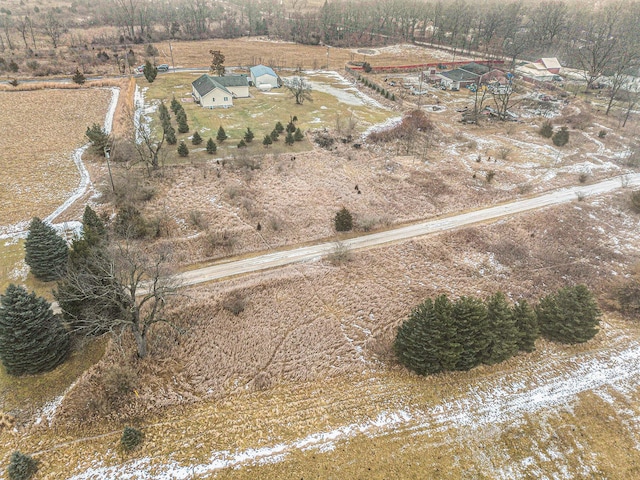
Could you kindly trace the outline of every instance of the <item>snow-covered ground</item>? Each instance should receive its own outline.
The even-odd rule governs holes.
[[[544,422],[545,415],[572,411],[576,398],[580,393],[589,391],[614,404],[617,397],[629,397],[640,385],[640,343],[621,337],[613,341],[620,344],[621,348],[612,348],[589,354],[578,354],[568,357],[548,357],[537,365],[531,365],[532,372],[517,372],[504,374],[472,389],[463,398],[445,399],[430,405],[408,405],[383,412],[367,421],[348,424],[316,432],[292,441],[234,451],[212,449],[208,461],[188,465],[156,458],[141,458],[116,466],[106,466],[98,462],[88,469],[69,478],[73,480],[89,479],[104,480],[115,478],[130,479],[189,479],[194,475],[205,475],[223,469],[280,462],[286,460],[288,455],[296,451],[316,450],[321,452],[335,449],[340,443],[361,435],[372,437],[410,432],[412,436],[427,439],[435,432],[462,430],[468,435],[485,428],[512,426],[533,414]],[[528,456],[529,460],[503,467],[507,469],[500,478],[527,478],[526,469],[537,460]],[[632,437],[640,440],[640,424],[631,418],[625,425]],[[557,454],[556,462],[562,462],[561,454]],[[492,475],[494,471],[488,471],[484,474]]]
[[[56,219],[76,201],[85,194],[91,184],[91,180],[88,172],[82,160],[82,156],[91,144],[87,143],[77,149],[72,153],[72,157],[80,175],[80,182],[78,186],[67,200],[43,220],[51,224],[60,232],[70,232],[77,231],[79,226],[78,222],[68,222],[57,224],[54,223]],[[0,239],[17,238],[24,238],[28,232],[28,221],[24,221],[13,225],[0,226]],[[113,119],[118,101],[120,92],[119,88],[114,87],[110,89],[112,94],[103,126],[105,132],[110,134],[113,124]]]

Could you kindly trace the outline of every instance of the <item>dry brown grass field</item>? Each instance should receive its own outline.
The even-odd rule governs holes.
[[[183,335],[159,326],[151,342],[149,358],[139,362],[128,353],[130,338],[110,345],[101,361],[82,375],[66,397],[22,415],[17,433],[0,430],[0,458],[4,463],[14,449],[32,453],[41,461],[41,475],[47,478],[117,478],[129,473],[116,468],[148,469],[150,477],[179,468],[182,478],[422,478],[526,478],[547,475],[568,478],[635,478],[639,468],[636,376],[622,386],[585,388],[559,403],[529,409],[506,403],[504,417],[494,422],[482,399],[508,402],[512,393],[567,384],[589,372],[580,371],[583,362],[605,362],[619,352],[633,352],[640,340],[639,326],[608,311],[601,333],[585,346],[564,347],[540,341],[536,352],[469,372],[419,378],[398,367],[390,350],[395,330],[417,302],[436,294],[487,296],[500,288],[512,299],[526,298],[532,301],[564,284],[585,283],[595,290],[606,308],[611,284],[640,260],[639,217],[629,209],[629,189],[606,197],[577,199],[574,203],[466,229],[348,255],[340,261],[331,258],[188,289],[169,309],[169,318],[185,329]],[[558,109],[554,125],[572,125],[569,145],[559,149],[536,134],[542,120],[533,104],[523,102],[518,108],[520,123],[485,122],[480,126],[462,126],[455,110],[470,104],[470,92],[435,92],[419,100],[405,95],[402,108],[423,107],[436,127],[430,142],[373,144],[363,139],[362,149],[338,142],[336,149],[292,154],[260,153],[261,167],[251,170],[230,156],[225,166],[214,160],[167,166],[151,179],[134,169],[117,171],[117,176],[142,174],[141,181],[156,192],[150,202],[137,204],[148,218],[162,218],[165,222],[164,239],[143,241],[148,248],[171,245],[179,266],[272,248],[335,237],[331,218],[342,205],[354,212],[358,232],[383,228],[624,173],[634,128],[617,129],[617,120],[597,117],[598,105],[574,98]],[[116,444],[124,425],[139,425],[146,433],[145,445],[128,456]],[[256,448],[272,449],[264,462],[250,460]],[[91,160],[94,179],[104,178],[104,166]],[[195,62],[205,45],[180,53]],[[224,469],[194,469],[219,460]],[[401,420],[415,410],[432,416]],[[58,411],[50,426],[44,412]],[[36,426],[28,416],[45,418]],[[384,426],[391,417],[398,429]],[[132,108],[123,100],[122,115]]]
[[[5,226],[28,221],[34,216],[45,217],[63,203],[79,182],[79,174],[70,154],[85,142],[84,132],[93,123],[102,124],[111,94],[110,90],[95,89],[69,90],[48,89],[25,92],[0,92],[0,107],[4,113],[3,134],[0,139],[0,167],[3,173],[0,179],[0,193],[3,199],[2,211],[0,215],[0,225]]]
[[[565,283],[584,282],[599,292],[606,292],[608,283],[639,260],[638,217],[628,210],[628,190],[609,197],[589,199],[495,223],[364,252],[352,252],[350,260],[340,266],[324,261],[191,289],[170,316],[188,330],[183,336],[164,331],[153,341],[151,358],[136,365],[139,371],[134,392],[109,407],[101,378],[131,362],[113,348],[97,367],[83,376],[61,405],[55,429],[33,427],[16,436],[1,432],[6,454],[19,447],[36,453],[48,478],[68,478],[72,473],[141,460],[144,470],[157,473],[236,458],[227,469],[194,470],[195,478],[327,478],[346,474],[353,478],[502,478],[497,472],[516,478],[559,472],[577,479],[587,471],[597,478],[635,478],[640,460],[634,445],[639,431],[635,422],[638,396],[634,382],[582,391],[559,404],[524,410],[517,403],[505,405],[504,417],[492,420],[490,404],[521,395],[527,406],[526,386],[548,396],[547,383],[558,375],[557,388],[572,382],[579,365],[594,358],[604,362],[617,352],[636,347],[640,337],[638,326],[609,312],[598,336],[586,345],[567,347],[540,341],[536,353],[520,355],[503,364],[421,379],[399,368],[388,351],[394,329],[419,300],[440,293],[485,296],[500,288],[512,298],[533,299]],[[122,426],[131,423],[143,428],[147,436],[142,449],[127,457],[113,450]],[[276,449],[260,466],[251,463],[252,448]],[[397,420],[416,410],[432,412],[420,423]],[[228,310],[240,299],[245,309],[235,315]],[[115,478],[118,474],[97,472],[89,478]],[[96,412],[104,416],[100,423],[88,422]],[[286,458],[277,457],[278,448],[287,450]],[[320,432],[337,432],[319,440]],[[305,450],[304,441],[319,446]]]

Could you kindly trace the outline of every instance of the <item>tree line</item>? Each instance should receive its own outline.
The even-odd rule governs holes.
[[[69,29],[106,25],[115,27],[119,33],[116,38],[104,37],[89,39],[98,44],[146,43],[166,39],[233,38],[246,35],[260,35],[307,44],[323,44],[346,47],[392,44],[399,41],[418,42],[451,48],[456,52],[479,52],[490,57],[520,58],[544,56],[560,56],[564,65],[587,70],[587,83],[592,84],[604,71],[611,74],[637,66],[640,46],[640,1],[617,0],[589,5],[589,10],[580,4],[556,0],[527,3],[516,1],[490,1],[479,3],[466,0],[447,2],[440,0],[393,0],[372,3],[360,0],[328,0],[320,7],[310,7],[299,1],[281,2],[277,0],[233,0],[224,5],[210,0],[150,0],[97,0],[75,3],[66,8],[16,7],[16,12],[0,9],[0,51],[17,49],[21,42],[26,50],[36,50],[35,31],[49,39],[49,44],[55,48],[64,40],[72,46],[86,44],[88,39],[74,38]]]
[[[484,300],[470,296],[464,296],[452,301],[445,295],[427,299],[414,309],[398,330],[394,346],[396,355],[401,363],[418,374],[425,375],[457,370],[468,370],[482,364],[495,364],[506,360],[520,351],[529,352],[535,350],[535,342],[540,335],[552,341],[572,344],[586,342],[596,335],[601,313],[591,292],[583,285],[563,288],[542,298],[533,308],[525,299],[511,305],[501,291]]]

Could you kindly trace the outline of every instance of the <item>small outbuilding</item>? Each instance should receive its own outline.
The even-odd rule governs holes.
[[[248,80],[246,75],[241,75],[223,76],[221,77],[204,74],[192,83],[192,95],[195,102],[206,108],[229,107],[233,106],[233,98],[249,98],[249,87]]]
[[[251,67],[250,70],[251,81],[255,87],[259,88],[263,85],[268,85],[272,88],[277,88],[281,86],[280,80],[277,74],[269,67],[262,65],[256,65],[258,66]]]
[[[448,89],[454,89],[454,90],[474,84],[478,83],[480,76],[474,73],[461,68],[437,74],[441,81],[441,85]]]

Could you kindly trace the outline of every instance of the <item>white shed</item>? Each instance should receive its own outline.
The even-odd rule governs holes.
[[[280,86],[279,78],[277,74],[269,67],[262,65],[256,65],[258,66],[251,67],[250,70],[251,79],[254,85],[258,88],[262,85],[266,84],[271,86],[271,88],[276,88]]]

